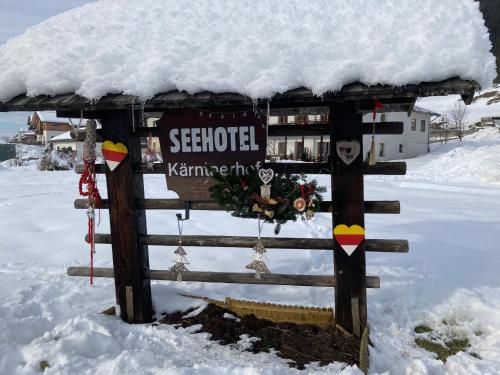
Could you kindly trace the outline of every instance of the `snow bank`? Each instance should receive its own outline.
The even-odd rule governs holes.
[[[435,145],[430,154],[414,160],[419,165],[415,165],[410,161],[407,178],[436,182],[448,182],[473,184],[480,183],[489,183],[500,184],[500,134],[498,129],[494,128],[487,128],[464,138],[462,142],[458,141],[451,142],[445,145]]]
[[[61,14],[27,30],[24,34],[9,41],[0,48],[0,102],[21,94],[36,95],[75,92],[89,98],[98,98],[109,93],[125,93],[145,97],[175,89],[196,92],[207,90],[215,92],[231,91],[255,97],[269,97],[275,93],[303,86],[310,88],[317,94],[341,88],[344,84],[359,81],[369,84],[381,83],[397,85],[427,81],[437,81],[456,76],[466,79],[474,79],[487,88],[496,75],[494,58],[490,52],[491,44],[477,3],[470,0],[427,0],[394,2],[390,0],[371,1],[367,0],[319,0],[307,2],[300,0],[217,0],[102,0]]]

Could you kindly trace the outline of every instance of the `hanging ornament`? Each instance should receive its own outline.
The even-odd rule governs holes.
[[[178,242],[179,244],[174,253],[176,255],[175,264],[168,270],[177,274],[177,280],[178,282],[182,281],[182,273],[186,273],[190,271],[186,268],[186,264],[189,264],[186,257],[187,253],[182,245],[182,233],[183,225],[181,217],[178,214],[177,218],[178,222],[179,240]]]
[[[260,188],[261,190],[261,197],[266,200],[269,200],[271,196],[271,185],[269,185],[274,176],[274,171],[271,169],[260,169],[258,173],[260,178],[263,183]]]
[[[359,155],[361,150],[360,143],[354,139],[350,141],[340,141],[336,143],[336,150],[339,157],[343,162],[347,165],[351,164]]]
[[[88,120],[86,126],[86,135],[84,145],[83,153],[84,171],[79,180],[79,191],[80,195],[88,198],[88,208],[87,212],[88,222],[88,226],[87,241],[90,245],[90,284],[93,285],[93,265],[95,250],[95,241],[94,237],[95,231],[95,209],[99,204],[101,200],[100,194],[97,187],[95,165],[96,153],[95,149],[96,143],[96,130],[97,124],[95,120]],[[85,184],[85,190],[83,187]]]
[[[262,274],[270,274],[271,272],[266,264],[264,260],[265,256],[264,254],[267,252],[261,241],[261,234],[264,223],[263,221],[261,225],[261,220],[259,215],[258,222],[258,237],[256,245],[253,248],[254,251],[253,256],[253,261],[244,268],[256,271],[255,278],[260,279]]]
[[[108,140],[103,143],[102,148],[102,153],[105,160],[110,170],[114,171],[118,166],[126,157],[128,153],[128,149],[124,144],[120,143],[114,143]]]
[[[375,103],[373,112],[372,117],[372,137],[370,150],[369,155],[369,159],[368,161],[370,166],[374,165],[376,164],[375,143],[375,125],[376,113],[378,109],[383,109],[385,108],[383,104],[377,99],[375,99]]]

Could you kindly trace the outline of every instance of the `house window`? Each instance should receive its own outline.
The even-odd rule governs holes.
[[[403,144],[399,144],[399,153],[403,153]]]
[[[421,124],[420,128],[421,132],[425,132],[426,128],[426,122],[425,120],[421,120]]]
[[[308,115],[297,115],[296,117],[295,115],[295,120],[294,122],[301,125],[309,123],[308,122]]]
[[[379,157],[384,157],[385,155],[385,145],[384,143],[380,143],[379,146]]]
[[[411,131],[416,131],[416,124],[417,120],[416,119],[412,119],[411,122]]]
[[[286,142],[279,142],[278,145],[278,155],[281,157],[286,158]]]
[[[381,114],[381,122],[386,122],[386,114],[384,113],[385,114]]]
[[[279,116],[278,119],[278,124],[285,124],[289,121],[288,120],[287,116]]]

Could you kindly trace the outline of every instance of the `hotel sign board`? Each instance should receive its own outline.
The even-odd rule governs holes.
[[[251,110],[225,113],[185,109],[187,110],[166,111],[157,123],[168,188],[177,192],[183,200],[200,200],[209,199],[208,188],[211,184],[209,166],[215,168],[224,173],[232,169],[243,175],[247,167],[251,165],[260,168],[264,162],[266,150],[266,117],[257,115]],[[185,191],[182,197],[178,187],[179,184],[183,190],[195,188],[201,184],[200,191],[194,192]]]

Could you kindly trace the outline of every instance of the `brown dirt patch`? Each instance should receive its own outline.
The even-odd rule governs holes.
[[[184,327],[200,324],[202,325],[201,331],[212,334],[212,340],[217,341],[222,345],[235,344],[241,340],[240,336],[244,334],[261,339],[252,343],[252,347],[248,350],[254,353],[267,352],[271,349],[275,349],[282,358],[291,360],[290,365],[299,369],[303,369],[305,364],[317,362],[322,366],[335,361],[351,364],[358,364],[360,342],[357,338],[349,337],[333,327],[319,327],[311,325],[300,325],[292,323],[279,323],[257,318],[253,315],[243,317],[240,321],[224,318],[225,312],[233,315],[230,311],[210,303],[207,308],[197,316],[190,318],[182,318],[189,312],[179,312],[167,315],[161,319],[159,323],[178,325]]]

